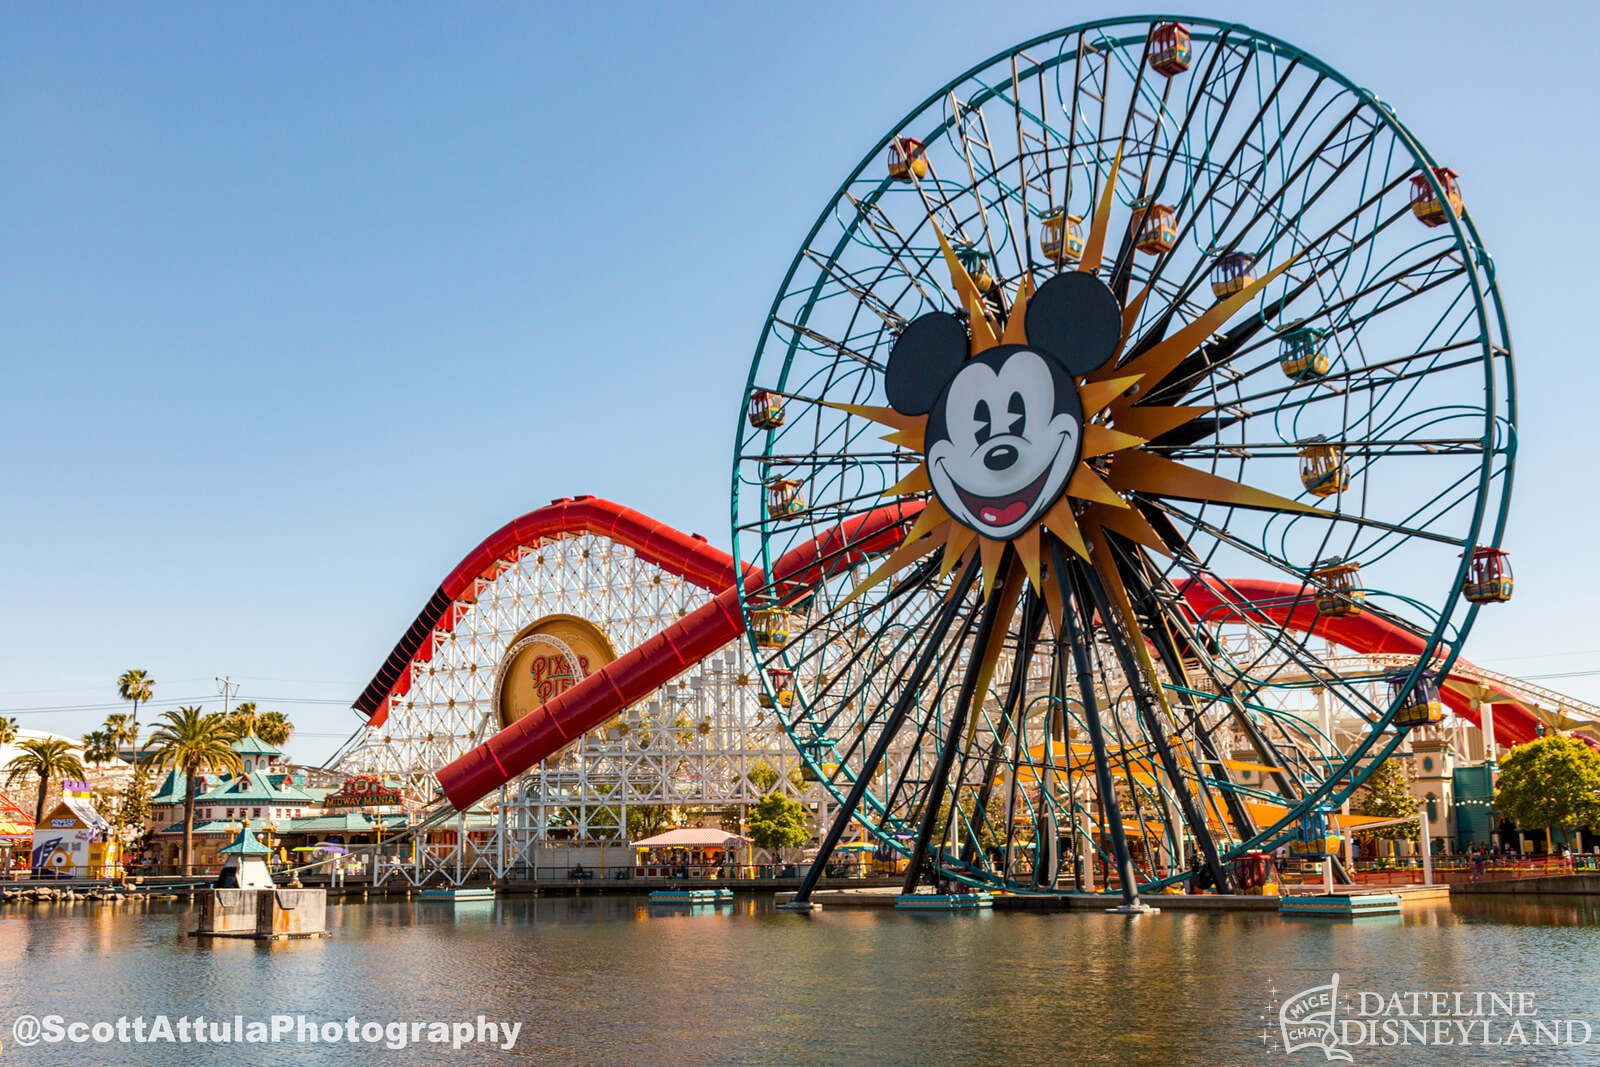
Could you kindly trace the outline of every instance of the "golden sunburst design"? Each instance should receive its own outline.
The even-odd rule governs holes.
[[[1035,589],[1043,595],[1058,629],[1064,604],[1058,583],[1049,580],[1049,534],[1094,567],[1126,620],[1132,623],[1132,608],[1116,567],[1110,566],[1106,534],[1114,533],[1150,551],[1171,557],[1172,549],[1129,498],[1136,494],[1283,512],[1315,512],[1311,506],[1179,463],[1143,446],[1216,410],[1211,406],[1139,404],[1137,398],[1159,384],[1190,354],[1295,262],[1293,256],[1132,359],[1118,363],[1149,292],[1148,286],[1122,308],[1122,336],[1105,367],[1075,380],[1083,414],[1081,454],[1062,493],[1041,518],[1006,540],[993,540],[956,521],[933,494],[926,459],[883,494],[887,497],[926,497],[925,506],[900,543],[838,606],[844,606],[907,566],[942,548],[940,580],[978,554],[982,563],[982,590],[986,597],[997,579],[1008,542]],[[955,302],[967,310],[971,358],[999,345],[1026,344],[1025,312],[1037,285],[1025,274],[1004,312],[986,300],[939,227],[931,220],[950,274]],[[883,441],[922,454],[928,415],[906,415],[889,407],[825,402],[828,406],[890,427]],[[1120,148],[1111,164],[1077,270],[1098,273],[1103,257],[1121,154]]]

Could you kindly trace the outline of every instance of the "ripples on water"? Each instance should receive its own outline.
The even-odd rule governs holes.
[[[1590,1049],[1356,1049],[1354,1063],[1600,1063],[1600,906],[1588,899],[1532,903],[1479,897],[1359,922],[1280,918],[1273,913],[1169,913],[1134,920],[1092,912],[901,915],[891,911],[828,909],[808,918],[773,912],[766,896],[696,913],[649,907],[641,897],[513,898],[491,903],[354,902],[329,908],[330,940],[269,943],[183,938],[195,915],[186,903],[5,905],[0,911],[0,1061],[12,1064],[454,1064],[508,1063],[1305,1064],[1325,1062],[1320,1052],[1274,1052],[1260,1038],[1278,996],[1325,983],[1338,971],[1343,989],[1532,991],[1541,1017],[1585,1018],[1596,1030]],[[96,1020],[157,1014],[255,1018],[301,1013],[323,1020],[509,1019],[525,1022],[514,1050],[307,1045],[16,1047],[10,1020],[20,1012]]]

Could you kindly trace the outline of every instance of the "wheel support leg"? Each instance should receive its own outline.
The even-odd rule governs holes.
[[[938,618],[912,673],[907,679],[894,709],[865,760],[843,804],[839,809],[817,855],[808,869],[794,900],[795,905],[808,904],[823,871],[863,799],[878,768],[916,698],[924,676],[935,658],[939,647],[981,565],[980,556],[974,552],[973,560],[963,572]]]
[[[1008,547],[990,590],[966,666],[962,684],[933,777],[925,794],[923,816],[902,890],[902,896],[914,893],[926,861],[940,801],[956,758],[967,717],[975,696],[977,681],[995,629],[995,621],[998,616],[1008,568],[1016,563]],[[953,798],[950,816],[959,818],[958,798]]]
[[[1081,606],[1087,615],[1088,604],[1084,600],[1067,597],[1069,570],[1059,541],[1052,538],[1051,543],[1055,580],[1062,583],[1064,631],[1073,656],[1088,733],[1094,756],[1097,786],[1120,877],[1124,907],[1133,908],[1140,904],[1137,886],[1108,758],[1088,649],[1077,620],[1077,611]]]

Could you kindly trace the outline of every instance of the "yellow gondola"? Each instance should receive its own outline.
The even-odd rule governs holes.
[[[1082,217],[1068,214],[1064,210],[1043,218],[1042,223],[1041,250],[1047,260],[1056,263],[1079,259],[1083,252],[1085,240],[1081,227]]]
[[[1220,300],[1238,293],[1254,282],[1255,278],[1251,272],[1255,261],[1253,257],[1241,252],[1234,252],[1218,257],[1213,266],[1211,285],[1215,297]]]
[[[1321,377],[1326,374],[1331,364],[1325,350],[1326,331],[1312,326],[1301,326],[1283,333],[1281,340],[1280,367],[1287,376],[1296,381],[1306,381]]]
[[[803,482],[795,479],[776,479],[766,483],[767,494],[767,508],[769,516],[775,519],[799,514],[805,510],[805,500],[798,495]]]
[[[1349,469],[1344,462],[1341,448],[1320,435],[1302,442],[1298,455],[1300,460],[1300,478],[1305,489],[1313,495],[1325,498],[1339,493],[1348,488],[1350,481]]]
[[[1388,676],[1392,700],[1396,700],[1400,703],[1391,722],[1394,726],[1404,729],[1413,729],[1437,724],[1442,721],[1444,710],[1435,675],[1431,672],[1424,672],[1414,685],[1408,687],[1409,671],[1395,671]]]
[[[966,242],[953,244],[952,250],[980,293],[987,293],[994,287],[994,279],[989,267],[989,258],[973,244]]]
[[[1308,576],[1317,585],[1316,602],[1318,616],[1326,618],[1352,617],[1363,613],[1365,592],[1361,585],[1359,562],[1345,562],[1336,558],[1317,565]]]
[[[1130,223],[1138,251],[1150,254],[1160,254],[1169,251],[1177,245],[1176,217],[1174,209],[1169,206],[1152,202],[1150,197],[1137,198],[1131,205],[1132,215]]]
[[[781,648],[787,644],[792,634],[793,626],[793,618],[790,613],[780,608],[762,608],[751,612],[750,630],[759,646],[769,648]]]

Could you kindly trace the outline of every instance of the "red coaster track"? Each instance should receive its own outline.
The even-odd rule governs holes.
[[[635,511],[596,496],[557,500],[506,524],[476,547],[449,573],[354,705],[376,726],[383,725],[392,701],[408,692],[412,666],[430,660],[436,634],[448,633],[484,584],[494,579],[505,561],[548,540],[584,533],[604,536],[635,551],[641,558],[716,595],[714,599],[439,770],[436,776],[449,801],[461,811],[732,641],[743,632],[732,558],[697,535],[687,535]],[[1340,619],[1319,618],[1313,600],[1297,585],[1259,580],[1238,580],[1225,590],[1192,582],[1182,590],[1193,613],[1214,622],[1255,612],[1291,629],[1315,632],[1359,654],[1416,656],[1425,645],[1423,639],[1375,611]],[[774,567],[775,576],[797,595],[827,575],[897,545],[903,525],[920,509],[911,503],[880,508],[788,552]],[[1507,702],[1496,701],[1495,734],[1500,745],[1515,745],[1538,737],[1538,720],[1521,705],[1521,698],[1496,685],[1471,664],[1459,660],[1449,679],[1487,688]],[[1445,686],[1444,699],[1456,713],[1477,724],[1479,713],[1468,697]],[[756,569],[746,573],[747,589],[765,585],[764,576]]]

